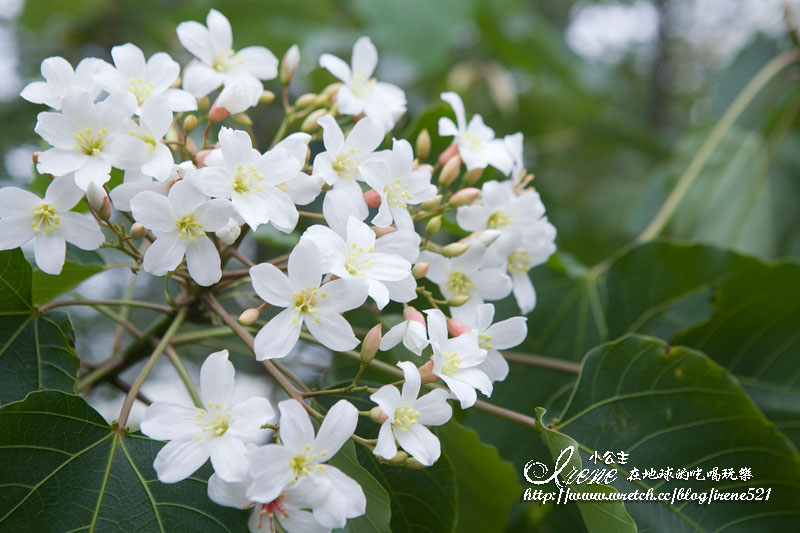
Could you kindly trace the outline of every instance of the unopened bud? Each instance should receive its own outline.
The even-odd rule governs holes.
[[[226,118],[230,115],[229,111],[223,107],[213,107],[209,112],[209,120],[214,123],[220,122]]]
[[[211,153],[211,150],[203,150],[196,153],[195,158],[196,162],[197,160],[198,165],[203,165],[204,163],[205,158]]]
[[[264,105],[272,103],[275,100],[276,96],[274,92],[268,90],[264,90],[259,98],[259,104]]]
[[[318,109],[308,115],[301,125],[301,131],[307,133],[311,133],[319,128],[318,120],[327,114],[327,110],[323,109]]]
[[[317,96],[317,97],[313,103],[314,107],[323,107],[327,105],[330,100],[330,96],[323,93],[322,93]]]
[[[225,226],[214,233],[222,242],[228,245],[233,245],[241,233],[241,228],[236,219],[231,216]]]
[[[103,220],[109,220],[111,216],[111,205],[108,196],[105,196],[101,204],[101,208],[97,212],[99,217]]]
[[[417,460],[412,457],[406,460],[403,465],[404,467],[415,470],[421,470],[427,467],[421,463]]]
[[[204,112],[208,110],[210,106],[210,101],[208,97],[207,96],[203,96],[203,97],[197,99],[197,107],[200,112]]]
[[[429,220],[426,226],[426,235],[432,235],[436,233],[441,229],[442,219],[442,215],[437,215]]]
[[[424,364],[418,368],[421,378],[421,383],[424,384],[430,383],[439,380],[439,377],[432,373],[433,369],[433,359],[430,359]]]
[[[178,76],[175,80],[170,87],[170,88],[175,89],[180,89],[182,84],[182,77]]]
[[[455,156],[446,162],[439,176],[439,184],[446,186],[453,182],[458,176],[460,172],[461,162],[460,156]]]
[[[438,157],[438,162],[440,165],[444,165],[453,157],[458,154],[458,148],[457,144],[453,143]]]
[[[469,249],[468,245],[464,243],[457,242],[446,245],[442,249],[442,255],[449,258],[457,257],[463,254]]]
[[[374,358],[380,346],[382,338],[381,329],[382,327],[380,323],[369,330],[362,341],[361,352],[361,364],[365,366],[369,364]]]
[[[32,155],[32,159],[34,166],[38,165],[39,157],[41,153],[41,151],[34,151]]]
[[[231,116],[232,120],[236,123],[245,127],[253,125],[252,119],[245,113],[238,113]]]
[[[451,337],[457,337],[472,330],[460,321],[456,319],[451,318],[447,320],[447,330]]]
[[[280,82],[284,85],[288,85],[292,80],[298,68],[301,57],[298,46],[295,44],[290,47],[281,60],[280,71]]]
[[[424,325],[426,324],[424,316],[422,313],[412,306],[407,306],[403,312],[403,316],[405,320],[410,321],[416,321]]]
[[[98,211],[102,208],[104,200],[107,196],[104,188],[93,181],[90,181],[86,190],[86,198],[89,204],[94,210]]]
[[[460,190],[453,195],[450,200],[450,204],[455,207],[459,207],[465,205],[471,204],[477,199],[481,192],[480,189],[473,187],[468,187]]]
[[[147,229],[140,223],[136,222],[130,227],[130,237],[137,240],[142,238],[146,235]]]
[[[416,142],[416,147],[417,157],[423,160],[428,158],[430,153],[431,143],[431,139],[427,129],[423,129],[417,137]]]
[[[373,226],[371,227],[377,238],[388,234],[397,231],[397,228],[394,226],[378,227],[380,226]]]
[[[427,274],[430,266],[429,263],[420,262],[414,265],[412,269],[412,274],[415,279],[420,279],[424,278]]]
[[[462,295],[457,295],[453,297],[447,301],[447,305],[451,307],[458,307],[464,305],[468,301],[470,297],[469,295],[461,294]]]
[[[336,95],[338,91],[341,86],[341,82],[336,82],[329,85],[323,90],[321,94],[325,96],[328,100],[332,98]]]
[[[190,114],[184,119],[183,124],[183,128],[184,132],[188,134],[195,129],[198,124],[197,116]]]
[[[381,424],[387,420],[388,416],[382,411],[380,407],[376,406],[371,409],[369,415],[371,420],[377,423]]]
[[[250,326],[258,320],[260,313],[257,308],[248,308],[239,315],[238,322],[243,325]]]
[[[363,194],[366,203],[369,208],[376,208],[380,206],[381,202],[380,194],[375,189],[371,189]]]
[[[405,451],[399,450],[393,458],[388,461],[390,465],[399,466],[403,465],[409,458],[409,455]]]
[[[420,207],[424,210],[429,211],[438,207],[442,199],[442,194],[438,194],[430,199],[420,204]]]
[[[474,168],[466,173],[463,179],[463,183],[468,186],[472,185],[478,181],[481,177],[483,173],[484,169],[482,168]]]
[[[317,98],[317,94],[311,93],[306,93],[297,98],[295,104],[295,108],[300,109],[307,107],[313,104]]]

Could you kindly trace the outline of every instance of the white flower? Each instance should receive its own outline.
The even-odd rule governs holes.
[[[302,239],[311,240],[319,250],[322,260],[323,270],[344,279],[357,279],[366,282],[369,296],[375,301],[379,309],[383,308],[390,300],[390,291],[384,282],[399,281],[406,279],[411,274],[411,263],[400,255],[382,252],[375,234],[367,225],[351,215],[347,223],[345,235],[341,236],[331,229],[322,225],[314,225],[304,232]]]
[[[368,117],[375,119],[386,132],[390,131],[398,120],[406,111],[406,94],[397,86],[387,83],[376,81],[373,75],[378,59],[377,49],[367,36],[358,39],[354,45],[351,59],[352,68],[339,58],[329,54],[324,54],[320,57],[319,64],[344,83],[337,92],[337,103],[340,113],[355,115],[363,113]]]
[[[141,192],[131,200],[132,213],[136,220],[154,233],[157,238],[148,248],[145,254],[143,264],[144,270],[154,275],[161,276],[172,270],[176,269],[185,255],[190,276],[200,285],[209,286],[217,282],[221,277],[220,257],[216,247],[206,233],[223,229],[234,212],[229,201],[219,199],[211,200],[187,181],[182,180],[172,186],[167,197],[152,191]]]
[[[477,336],[480,348],[487,350],[487,359],[478,367],[485,372],[492,381],[501,381],[505,379],[509,370],[508,363],[499,351],[512,348],[522,343],[527,335],[526,317],[514,317],[492,324],[495,310],[493,304],[481,304],[470,309],[460,317],[459,321],[472,330]]]
[[[439,458],[441,451],[439,439],[425,426],[435,426],[445,424],[452,417],[452,409],[447,402],[448,394],[444,389],[436,389],[418,398],[422,379],[418,370],[410,361],[396,363],[403,371],[405,380],[403,384],[401,393],[393,385],[385,385],[369,397],[378,405],[388,418],[381,426],[374,453],[386,459],[392,459],[397,453],[395,438],[402,448],[423,465],[430,466]]]
[[[410,143],[405,140],[393,139],[393,150],[385,152],[383,157],[365,162],[360,168],[365,182],[379,194],[381,201],[378,213],[371,222],[380,227],[389,226],[393,221],[400,230],[414,231],[414,222],[408,210],[408,205],[416,205],[432,198],[437,194],[437,188],[431,184],[431,173],[424,169],[413,169],[414,157]]]
[[[261,81],[276,78],[278,71],[278,61],[272,52],[263,47],[257,46],[246,47],[237,52],[232,47],[232,31],[228,19],[217,10],[211,9],[206,17],[207,27],[195,21],[183,22],[177,26],[177,35],[182,45],[199,60],[187,65],[183,77],[183,87],[197,97],[204,96],[222,85],[226,86],[219,97],[218,105],[227,109],[232,113],[240,112],[257,104],[263,89]]]
[[[512,166],[510,172],[511,183],[515,186],[519,185],[524,171],[525,171],[525,165],[523,153],[523,140],[524,142],[523,133],[519,132],[514,134],[505,136],[503,142],[507,151],[512,161]]]
[[[142,105],[152,97],[163,95],[166,99],[170,110],[178,113],[198,109],[195,97],[189,92],[171,87],[180,75],[180,66],[166,52],[158,52],[146,60],[140,48],[130,43],[111,48],[111,55],[115,66],[102,62],[94,76],[97,83],[110,94],[127,91],[135,96],[140,110]]]
[[[313,175],[317,176],[336,189],[345,191],[354,198],[360,198],[360,202],[365,205],[362,190],[356,181],[363,181],[360,171],[360,165],[372,156],[374,152],[383,140],[383,132],[379,124],[370,118],[359,120],[346,138],[333,116],[326,115],[317,120],[323,129],[323,141],[325,150],[315,157],[313,165]]]
[[[290,489],[283,492],[275,499],[269,502],[259,502],[251,501],[247,496],[247,490],[253,481],[249,475],[244,481],[232,482],[227,482],[215,473],[208,479],[208,495],[211,500],[220,505],[240,509],[253,507],[248,523],[249,530],[253,533],[274,533],[284,530],[288,533],[330,533],[331,528],[320,525],[314,518],[310,511],[304,510],[308,505],[302,494]],[[276,527],[276,521],[282,529]]]
[[[321,191],[324,181],[318,176],[311,176],[299,170],[295,175],[278,184],[279,189],[287,193],[295,205],[306,205],[314,201]],[[301,132],[297,132],[289,135],[276,144],[274,148],[286,150],[290,156],[295,158],[302,168],[305,164],[308,156],[308,145],[311,139],[311,135]]]
[[[307,239],[301,241],[290,254],[288,262],[288,277],[273,265],[264,262],[249,269],[253,286],[258,295],[269,304],[285,309],[274,317],[260,330],[255,339],[254,351],[258,360],[285,357],[298,341],[301,327],[304,323],[311,334],[323,345],[334,351],[350,350],[359,344],[349,323],[339,313],[358,307],[365,301],[367,294],[367,285],[359,281],[342,279],[331,281],[321,285],[322,267],[319,252],[314,244]]]
[[[300,170],[303,165],[283,149],[273,149],[263,155],[252,147],[252,140],[245,131],[222,128],[219,136],[221,148],[222,165],[203,167],[191,176],[192,184],[210,196],[221,198],[229,198],[238,213],[254,231],[259,225],[269,222],[284,232],[293,231],[298,219],[298,213],[290,197],[277,187],[288,176],[294,177]]]
[[[446,92],[441,94],[441,98],[451,105],[455,113],[456,123],[446,117],[440,117],[439,122],[439,136],[454,136],[454,142],[458,145],[459,153],[468,170],[476,168],[484,168],[489,165],[493,166],[507,175],[511,170],[513,162],[502,140],[495,138],[494,131],[484,124],[482,117],[476,113],[467,124],[463,102],[459,95],[453,92]]]
[[[482,303],[486,300],[498,300],[503,298],[511,292],[512,286],[511,279],[505,274],[501,268],[488,268],[484,265],[486,248],[480,243],[474,240],[469,242],[469,249],[460,256],[453,258],[447,258],[441,255],[424,250],[420,255],[420,261],[430,264],[426,278],[437,284],[440,290],[447,300],[455,296],[468,296],[467,302],[461,306],[452,308],[452,312],[456,315],[464,308]]]
[[[37,81],[27,84],[20,94],[22,98],[33,103],[44,104],[55,110],[60,110],[62,106],[62,100],[68,89],[75,88],[85,90],[92,101],[99,95],[101,89],[96,83],[93,76],[98,69],[104,62],[96,58],[84,58],[74,70],[68,61],[61,57],[56,56],[44,59],[41,64],[41,73],[46,81]]]
[[[141,425],[141,431],[153,439],[170,441],[158,453],[153,465],[161,482],[168,483],[180,481],[191,475],[210,458],[216,474],[226,481],[238,481],[246,478],[249,465],[246,443],[260,443],[266,436],[266,431],[260,428],[264,424],[274,422],[276,417],[273,407],[266,398],[254,397],[241,403],[233,404],[234,381],[235,369],[228,359],[228,350],[210,354],[201,367],[200,388],[203,408],[189,407],[167,402],[155,402],[148,407]]]
[[[43,112],[38,115],[35,132],[54,147],[41,153],[37,168],[39,172],[59,176],[75,171],[75,184],[86,192],[90,180],[101,186],[109,180],[112,166],[124,169],[134,166],[145,148],[141,140],[128,134],[133,130],[132,115],[136,108],[136,99],[128,93],[113,94],[98,104],[94,104],[89,93],[79,89],[69,89],[63,99],[61,113]]]
[[[240,217],[231,217],[223,228],[215,232],[216,236],[227,245],[232,245],[241,234],[241,222],[236,219]]]
[[[433,348],[433,365],[432,374],[438,376],[448,387],[459,400],[462,410],[471,407],[477,400],[476,388],[488,397],[492,392],[492,382],[483,370],[479,368],[484,362],[487,356],[487,351],[479,347],[477,336],[473,333],[464,333],[454,338],[448,339],[446,319],[442,312],[436,309],[426,310],[428,317],[428,331],[431,344]]]
[[[33,239],[35,260],[38,267],[45,273],[56,275],[61,272],[65,259],[67,241],[85,250],[96,250],[105,240],[97,222],[89,216],[69,211],[82,199],[83,193],[74,183],[71,174],[54,179],[48,187],[43,199],[28,191],[14,187],[0,188],[0,250],[14,249]]]
[[[428,345],[428,341],[424,316],[411,306],[405,308],[403,313],[405,320],[391,328],[381,339],[380,350],[385,351],[392,349],[402,341],[403,345],[409,350],[419,356],[424,348]]]
[[[545,208],[538,193],[532,190],[526,190],[519,194],[515,192],[511,181],[489,181],[483,184],[480,196],[470,205],[462,206],[457,209],[456,221],[462,229],[472,232],[476,232],[488,229],[500,230],[502,232],[513,230],[523,233],[533,228],[536,223],[545,213]]]
[[[172,126],[173,116],[167,97],[159,95],[149,98],[141,107],[139,123],[134,125],[130,133],[141,140],[147,149],[142,152],[142,158],[140,169],[142,173],[155,178],[160,181],[164,180],[170,175],[174,162],[172,152],[162,140]]]
[[[251,469],[254,481],[247,491],[247,497],[252,501],[269,502],[274,500],[289,487],[312,510],[314,519],[321,525],[332,528],[343,527],[347,519],[361,515],[365,512],[366,498],[359,484],[333,466],[324,463],[334,456],[355,431],[358,417],[358,410],[346,400],[339,400],[327,413],[315,438],[313,426],[303,406],[296,400],[290,399],[278,403],[280,411],[279,432],[281,444],[269,444],[253,451]]]
[[[168,177],[162,181],[154,181],[153,177],[142,173],[138,171],[129,170],[124,173],[122,184],[116,186],[109,194],[110,198],[114,205],[115,209],[122,211],[131,211],[130,202],[139,192],[150,191],[166,196],[172,184],[176,181],[182,179],[195,170],[194,164],[190,161],[185,161],[179,164],[173,164],[170,170]]]

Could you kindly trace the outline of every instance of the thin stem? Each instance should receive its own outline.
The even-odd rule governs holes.
[[[53,308],[67,306],[96,306],[100,305],[109,306],[126,306],[146,308],[168,314],[172,313],[173,309],[167,306],[149,302],[133,300],[94,300],[77,299],[71,300],[54,301],[43,305],[39,307],[39,311],[43,313]]]
[[[303,396],[307,398],[310,397],[314,397],[330,395],[343,394],[361,392],[373,392],[377,389],[372,389],[366,386],[355,387],[351,386],[341,388],[320,390],[304,392]]]
[[[305,217],[310,218],[324,220],[324,215],[320,213],[317,213],[305,211],[298,211],[298,214]]]
[[[242,263],[250,267],[254,266],[256,264],[248,258],[242,254],[235,248],[230,248],[228,251],[229,254],[237,259]]]
[[[131,306],[123,305],[120,310],[118,323],[115,330],[110,357],[113,356],[118,350],[122,338],[123,328],[127,327],[126,323],[132,327],[133,325],[128,322],[128,318]],[[136,275],[133,272],[124,294],[124,300],[132,300],[137,279]],[[129,331],[132,328],[128,327]]]
[[[515,352],[503,351],[501,353],[506,360],[512,363],[541,368],[577,375],[580,371],[581,365],[575,362],[547,357],[519,353]]]
[[[187,313],[187,308],[181,308],[153,352],[140,373],[132,385],[123,403],[118,420],[118,428],[125,428],[134,401],[142,385],[149,375],[162,352],[166,349],[172,336],[177,332]]]
[[[202,401],[193,381],[186,368],[183,364],[179,356],[172,346],[167,346],[164,352],[165,354],[172,364],[183,382],[187,391],[190,395],[196,407],[202,407]]]
[[[749,82],[728,108],[714,127],[711,133],[693,159],[662,206],[643,232],[634,241],[640,243],[651,241],[661,233],[683,198],[725,135],[737,119],[763,88],[779,73],[788,66],[800,60],[800,51],[793,49],[777,56],[765,65]]]

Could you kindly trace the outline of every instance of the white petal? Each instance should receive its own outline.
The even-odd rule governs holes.
[[[508,363],[499,351],[495,350],[488,350],[486,360],[477,367],[477,368],[483,372],[493,381],[503,381],[507,376],[509,371],[509,367]]]
[[[366,117],[357,122],[347,137],[345,143],[345,149],[350,150],[359,150],[358,156],[363,159],[376,150],[383,140],[384,136],[384,129],[377,121],[368,117]]]
[[[8,250],[17,248],[28,242],[35,234],[29,217],[15,217],[13,218],[5,217],[0,220],[0,250]]]
[[[246,490],[251,480],[244,482],[227,482],[223,480],[216,474],[212,474],[208,481],[208,498],[219,505],[240,509],[248,508],[250,501],[246,495]]]
[[[248,458],[247,449],[242,441],[234,437],[229,436],[227,432],[222,437],[214,438],[209,444],[211,463],[216,473],[225,481],[242,481],[246,479],[250,465]]]
[[[240,439],[244,442],[257,442],[264,433],[265,430],[261,429],[262,425],[268,423],[272,424],[277,420],[277,416],[270,402],[266,398],[260,397],[254,397],[234,405],[231,410],[231,419],[227,433]]]
[[[475,284],[475,289],[480,296],[488,300],[499,300],[510,294],[512,287],[512,283],[510,277],[498,269],[483,269],[475,273],[471,278]]]
[[[61,232],[56,231],[48,232],[41,231],[34,236],[34,253],[37,266],[43,271],[49,274],[55,275],[60,274],[65,260],[66,248],[65,240]]]
[[[319,286],[322,274],[319,251],[312,241],[302,239],[291,253],[288,260],[288,274],[291,290],[295,292]]]
[[[432,465],[440,457],[441,451],[441,446],[437,437],[428,429],[417,422],[404,431],[397,431],[395,435],[402,448],[422,464],[428,466]]]
[[[278,71],[278,60],[274,54],[265,47],[257,46],[252,46],[241,49],[237,54],[237,58],[243,61],[241,68],[250,74],[262,80],[270,80],[276,78]]]
[[[439,136],[443,137],[454,136],[458,135],[459,131],[455,123],[449,118],[445,117],[441,117],[438,122],[438,130]]]
[[[305,408],[298,400],[293,399],[289,399],[280,402],[278,405],[280,412],[280,436],[282,444],[288,449],[295,453],[305,452],[306,446],[311,445],[314,440],[314,429],[308,414]]]
[[[532,282],[527,273],[522,274],[514,274],[512,278],[513,280],[513,293],[521,312],[525,315],[534,309],[536,304],[536,293]]]
[[[254,343],[254,349],[257,360],[281,358],[289,354],[298,341],[302,322],[295,319],[295,309],[285,309],[269,321],[257,334]]]
[[[378,58],[377,50],[369,37],[365,36],[360,38],[355,42],[351,59],[353,74],[355,76],[362,76],[365,80],[371,77],[377,64]]]
[[[514,317],[501,321],[493,325],[483,333],[491,337],[490,343],[493,349],[499,350],[512,348],[522,343],[527,335],[526,317]]]
[[[206,20],[211,40],[216,49],[229,50],[232,48],[232,32],[230,24],[227,18],[221,13],[215,9],[211,9],[208,14]]]
[[[65,149],[72,150],[75,144],[77,131],[81,129],[74,120],[60,113],[46,112],[38,113],[35,132],[51,145]]]
[[[346,400],[338,400],[327,413],[321,425],[311,448],[311,453],[324,454],[322,461],[325,461],[337,453],[341,447],[354,433],[358,420],[358,411],[351,403]]]
[[[328,70],[332,74],[343,82],[345,83],[349,83],[352,77],[351,69],[346,62],[339,58],[330,54],[322,54],[319,59],[320,66]]]
[[[183,112],[192,111],[197,109],[197,101],[194,95],[190,92],[186,90],[170,88],[166,90],[163,94],[167,97],[170,107],[173,112]]]
[[[462,409],[466,409],[474,405],[477,399],[477,394],[474,388],[470,385],[457,379],[448,376],[442,375],[441,378],[443,380],[459,401]]]
[[[343,149],[345,140],[342,130],[332,115],[326,115],[318,119],[318,124],[323,128],[323,141],[326,151],[327,151],[335,155]]]
[[[212,199],[202,204],[194,211],[194,215],[197,220],[202,226],[203,230],[209,232],[214,232],[224,228],[227,224],[229,219],[234,215],[231,203],[226,200],[220,199]]]
[[[467,126],[466,119],[466,115],[462,99],[456,92],[445,92],[439,96],[452,107],[455,114],[457,127],[459,131],[465,131]],[[444,135],[441,132],[440,135]]]
[[[211,404],[220,404],[224,410],[229,407],[233,395],[235,370],[232,364],[228,359],[229,355],[227,350],[222,350],[209,355],[201,367],[200,377],[201,395],[204,406]]]
[[[427,316],[428,335],[431,342],[442,346],[447,339],[447,330],[446,319],[443,313],[437,309],[424,310]]]
[[[188,477],[202,466],[209,457],[205,441],[192,438],[185,440],[174,440],[165,445],[157,454],[153,466],[157,473],[159,480],[163,483],[175,483]]]
[[[51,174],[55,176],[61,176],[74,171],[84,166],[89,158],[86,154],[72,150],[57,148],[52,148],[39,154],[37,169],[40,173],[47,174]]]
[[[481,391],[484,395],[489,396],[491,395],[493,387],[491,381],[485,373],[476,368],[468,368],[460,370],[457,374],[457,379]]]
[[[191,182],[200,190],[207,195],[219,198],[230,198],[233,193],[232,180],[227,171],[224,167],[210,166],[198,169],[191,177]]]
[[[75,171],[74,178],[76,185],[85,191],[89,189],[89,183],[92,182],[100,186],[106,183],[110,178],[111,164],[104,159],[98,156],[87,157],[83,166]]]
[[[289,484],[294,474],[289,463],[294,456],[293,452],[281,445],[271,444],[259,448],[252,453],[252,463],[251,470],[254,480],[247,491],[247,497],[249,501],[270,502],[277,498],[280,494]]]
[[[223,83],[224,79],[222,75],[204,64],[197,62],[192,62],[185,68],[182,80],[183,88],[198,98],[205,96],[219,87]]]
[[[105,238],[96,220],[89,216],[74,212],[68,212],[60,214],[60,223],[64,237],[67,241],[85,250],[94,250],[100,247],[105,240]]]
[[[177,233],[162,233],[158,237],[150,246],[145,253],[143,266],[146,271],[154,275],[162,276],[178,267],[186,252],[186,241],[178,238]]]
[[[290,288],[288,279],[285,274],[272,264],[265,263],[251,267],[249,272],[254,289],[260,298],[271,305],[286,308],[292,306],[291,296],[292,292]]]
[[[155,96],[150,98],[142,104],[142,110],[140,120],[154,136],[156,139],[160,139],[166,134],[173,122],[173,114],[166,97],[162,96]]]
[[[201,24],[195,21],[181,22],[176,29],[178,38],[181,44],[191,53],[206,63],[210,64],[213,62],[215,51],[213,47],[208,29]]]
[[[168,198],[174,215],[179,218],[191,214],[204,203],[208,201],[208,197],[195,187],[192,182],[185,180],[181,180],[173,185],[169,191]]]
[[[180,65],[175,61],[165,52],[158,52],[150,57],[146,63],[146,78],[153,83],[153,93],[162,93],[175,82],[180,73]],[[171,107],[174,112],[179,110]],[[183,112],[190,109],[182,109]]]
[[[149,229],[161,232],[171,232],[176,230],[176,218],[173,213],[171,205],[166,197],[153,191],[146,191],[138,194],[130,201],[131,210],[135,220]]]
[[[343,279],[339,279],[328,282],[321,286],[321,292],[326,295],[318,300],[318,308],[324,312],[340,313],[346,311],[356,308],[363,304],[367,296],[367,286],[362,282],[357,280]]]
[[[215,283],[221,279],[221,264],[218,250],[210,238],[206,236],[202,236],[197,238],[194,242],[190,242],[186,248],[185,252],[187,265],[190,275],[194,281],[203,286],[209,286]]]
[[[30,218],[35,208],[43,202],[38,196],[31,192],[17,187],[4,187],[0,189],[0,216],[6,218],[13,215],[16,218],[18,216]]]
[[[416,400],[413,405],[420,413],[417,422],[426,426],[437,425],[441,425],[447,422],[452,416],[452,409],[447,401],[449,395],[444,389],[435,389]]]
[[[319,311],[311,318],[305,320],[306,326],[315,339],[328,348],[334,351],[343,351],[355,348],[359,342],[353,333],[352,327],[342,316],[337,314]]]
[[[298,509],[294,509],[289,512],[287,517],[282,518],[278,517],[278,521],[282,527],[288,533],[330,533],[330,528],[323,526],[317,522],[312,513],[308,511]],[[263,533],[273,533],[265,528]],[[267,521],[265,520],[262,525],[267,527]]]
[[[196,416],[197,408],[192,408],[173,403],[156,401],[147,407],[140,428],[143,433],[153,439],[159,440],[192,439],[201,432]]]
[[[407,320],[400,323],[392,327],[387,333],[382,336],[380,347],[380,351],[386,351],[391,349],[398,345],[402,340],[408,326]]]
[[[401,394],[394,385],[383,385],[377,392],[370,394],[370,400],[377,404],[390,420],[394,418],[394,411],[396,406],[400,400]]]
[[[397,448],[395,443],[395,439],[390,420],[387,420],[381,425],[378,436],[378,442],[374,449],[375,454],[388,460],[394,458],[397,453]]]

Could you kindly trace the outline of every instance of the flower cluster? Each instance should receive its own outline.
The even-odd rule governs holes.
[[[38,115],[35,131],[51,146],[35,156],[39,173],[54,176],[43,198],[14,187],[0,189],[0,249],[16,248],[33,239],[35,264],[48,275],[62,272],[67,242],[87,250],[106,247],[129,256],[131,270],[169,277],[183,288],[173,305],[200,305],[198,313],[226,317],[202,295],[222,293],[247,277],[262,305],[245,311],[233,329],[252,328],[254,357],[280,374],[270,361],[288,356],[302,339],[350,355],[361,344],[361,370],[348,388],[304,392],[282,384],[291,397],[274,406],[264,397],[233,403],[234,369],[226,350],[209,355],[201,370],[201,405],[190,407],[157,402],[148,407],[141,430],[151,438],[168,441],[153,464],[162,483],[186,479],[210,458],[214,471],[208,484],[209,497],[221,505],[253,508],[250,529],[274,531],[276,522],[287,531],[328,531],[365,512],[366,500],[360,485],[328,462],[350,438],[390,465],[429,467],[441,456],[440,442],[431,428],[451,419],[453,399],[464,410],[476,404],[478,391],[488,397],[510,370],[500,351],[521,344],[528,333],[524,316],[495,321],[495,302],[513,294],[523,316],[535,306],[535,292],[528,272],[555,252],[555,231],[523,165],[521,133],[498,139],[478,114],[468,120],[460,96],[449,92],[440,95],[454,110],[455,119],[441,117],[438,134],[453,141],[431,164],[431,135],[421,130],[415,143],[388,136],[407,111],[403,90],[374,78],[379,54],[368,37],[356,41],[350,63],[326,53],[318,63],[339,80],[318,94],[305,94],[290,103],[289,86],[301,60],[298,47],[292,47],[280,61],[265,47],[234,48],[230,23],[220,12],[211,9],[204,24],[184,21],[176,30],[181,45],[195,57],[183,68],[163,51],[147,59],[133,43],[112,48],[112,63],[90,57],[73,69],[64,58],[47,58],[40,66],[44,80],[28,84],[21,97],[52,108]],[[248,112],[277,98],[263,83],[279,77],[285,118],[267,151],[255,146]],[[255,265],[237,249],[244,238],[263,226],[300,237],[289,253]],[[362,371],[380,351],[397,365],[403,385],[357,386]],[[402,309],[403,319],[382,336],[379,327],[364,335],[344,314],[360,308],[373,312]],[[323,410],[315,393],[367,393],[376,406],[366,414],[344,399]],[[374,439],[355,435],[359,415],[376,422]],[[476,185],[489,165],[500,178]],[[445,243],[444,220],[461,240]],[[266,322],[257,323],[262,308],[275,308]],[[243,263],[247,269],[225,269],[231,260]],[[320,207],[321,213],[298,210],[298,206]],[[122,181],[112,179],[112,168],[121,171]]]

